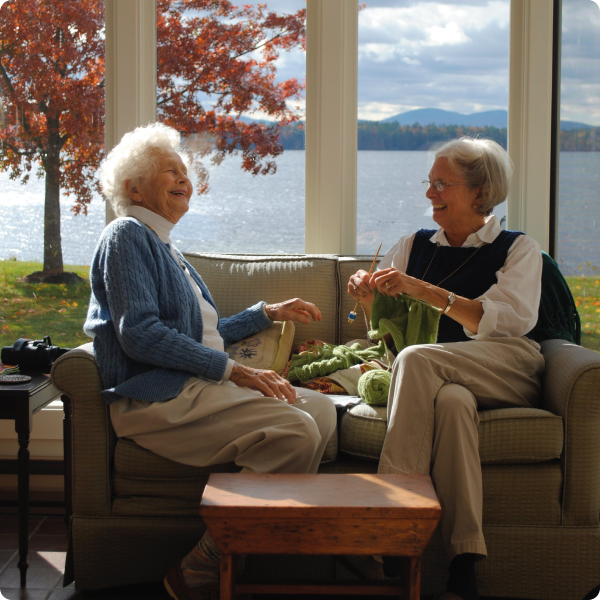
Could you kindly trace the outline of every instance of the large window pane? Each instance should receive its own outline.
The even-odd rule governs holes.
[[[557,260],[571,287],[582,321],[582,345],[600,351],[600,213],[598,191],[600,187],[600,37],[600,9],[597,4],[588,0],[562,0],[562,33],[560,130],[560,152],[557,245]]]
[[[173,241],[181,250],[207,252],[300,253],[304,251],[304,103],[305,57],[304,43],[305,5],[304,0],[273,0],[266,5],[254,2],[228,8],[216,3],[158,0],[158,66],[157,85],[158,119],[183,132],[194,155],[198,174],[190,210],[173,231]]]
[[[73,347],[89,341],[82,330],[89,298],[88,269],[99,236],[105,224],[105,206],[101,200],[95,175],[104,153],[104,75],[105,17],[103,0],[20,0],[3,4],[0,8],[0,220],[0,346],[11,345],[20,337],[39,339],[48,334],[56,345]]]
[[[437,142],[465,135],[479,135],[493,138],[506,147],[508,87],[509,1],[468,2],[454,1],[372,0],[359,12],[358,173],[357,248],[358,253],[373,254],[383,241],[382,253],[386,251],[402,236],[421,228],[437,228],[431,217],[431,209],[420,182],[426,179],[433,160],[430,150]],[[502,219],[506,213],[505,203],[497,207],[495,214]]]
[[[45,203],[47,219],[60,215],[60,229],[52,239],[54,260],[59,248],[65,265],[89,265],[97,239],[104,226],[104,207],[96,186],[95,173],[104,151],[104,0],[86,0],[82,2],[55,0],[43,3],[25,0],[6,4],[1,8],[0,25],[1,45],[0,60],[5,76],[0,78],[0,218],[2,225],[0,240],[0,259],[15,258],[19,260],[44,262]],[[59,194],[60,206],[52,206],[52,196]],[[56,264],[47,263],[47,268],[55,268]]]

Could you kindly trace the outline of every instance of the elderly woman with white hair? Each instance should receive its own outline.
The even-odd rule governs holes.
[[[322,319],[317,307],[298,298],[277,304],[258,303],[235,316],[220,318],[210,293],[198,273],[173,246],[169,237],[173,226],[187,213],[193,187],[188,175],[189,160],[180,143],[178,132],[157,122],[125,135],[102,165],[100,179],[103,191],[118,217],[102,233],[91,265],[91,299],[84,329],[91,336],[105,390],[101,393],[110,407],[111,420],[118,437],[126,437],[161,456],[188,465],[209,466],[233,461],[246,472],[315,473],[336,422],[335,408],[329,398],[311,390],[297,389],[273,371],[255,369],[233,362],[223,348],[267,328],[275,321],[290,320],[306,323]],[[194,549],[164,579],[168,593],[177,600],[211,597],[218,587],[219,554],[208,532]]]
[[[539,344],[526,336],[536,325],[541,292],[542,257],[539,245],[527,235],[513,231],[503,231],[492,210],[507,197],[512,167],[508,154],[492,140],[464,138],[448,142],[438,149],[428,180],[423,182],[439,230],[421,230],[401,238],[381,261],[376,272],[371,275],[361,270],[349,278],[348,293],[361,303],[369,321],[375,289],[387,296],[406,294],[438,308],[441,313],[437,343],[406,347],[398,354],[393,366],[388,406],[388,429],[379,464],[379,473],[430,474],[442,507],[441,533],[451,562],[448,585],[439,598],[469,600],[479,598],[473,564],[487,554],[482,528],[482,477],[478,446],[478,409],[539,406],[541,395],[541,374],[544,364]],[[383,562],[389,574],[393,563],[389,559]]]

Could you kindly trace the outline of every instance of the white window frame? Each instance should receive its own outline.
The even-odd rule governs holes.
[[[356,250],[356,201],[358,0],[307,0],[307,92],[305,249],[307,253],[353,254]],[[512,189],[508,199],[508,227],[526,232],[537,240],[545,251],[549,251],[550,208],[552,78],[552,44],[553,2],[548,0],[511,0],[508,149],[515,166]],[[156,119],[156,0],[106,0],[106,150],[111,149],[125,133]],[[41,411],[31,438],[44,439],[56,436],[57,425],[51,426],[51,411]],[[115,217],[107,209],[107,224]]]

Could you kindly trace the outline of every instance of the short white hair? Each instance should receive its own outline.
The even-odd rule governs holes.
[[[113,210],[117,216],[125,216],[127,207],[133,202],[126,192],[125,184],[127,180],[137,182],[156,173],[160,162],[166,152],[176,151],[189,171],[191,160],[183,146],[180,133],[168,126],[161,123],[155,122],[125,134],[119,143],[110,152],[101,165],[98,176],[103,194],[111,204]]]
[[[479,213],[487,215],[491,214],[493,207],[503,202],[507,197],[513,170],[513,164],[507,152],[494,140],[464,136],[458,139],[452,140],[442,145],[435,153],[435,159],[446,158],[452,170],[463,178],[464,182],[471,188],[481,187],[481,203]]]

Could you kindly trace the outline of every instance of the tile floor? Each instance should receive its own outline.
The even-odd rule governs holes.
[[[82,600],[86,599],[99,600],[169,600],[170,598],[160,582],[118,587],[91,592],[77,591],[72,584],[63,589],[62,582],[67,546],[67,528],[63,516],[31,516],[29,522],[29,567],[27,575],[27,588],[20,589],[20,576],[18,566],[18,516],[13,514],[0,515],[0,600]],[[333,596],[291,596],[285,596],[286,600],[326,600]],[[251,600],[280,600],[274,596],[265,595]],[[364,597],[353,596],[353,600],[360,600]]]

